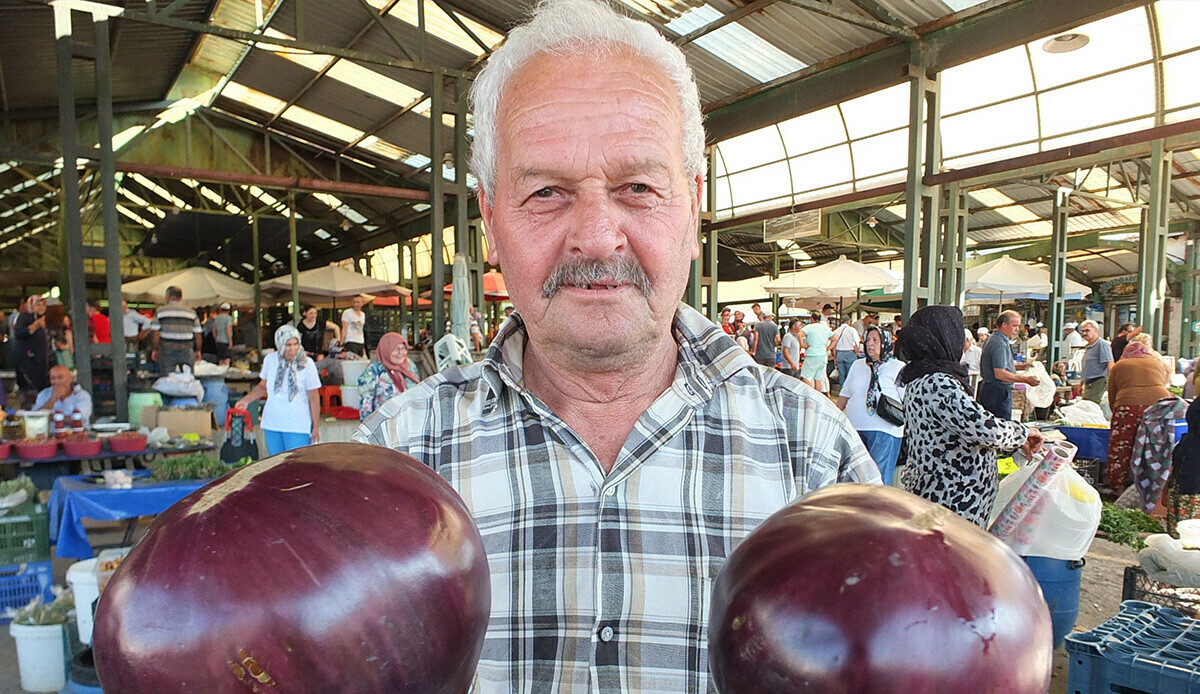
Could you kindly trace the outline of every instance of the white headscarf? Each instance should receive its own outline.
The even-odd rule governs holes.
[[[289,403],[294,399],[299,390],[297,374],[306,367],[309,360],[303,348],[298,349],[296,357],[290,360],[285,358],[285,349],[289,340],[294,339],[300,341],[300,333],[292,324],[284,324],[279,327],[275,333],[275,344],[277,352],[278,364],[274,387],[276,392],[280,392],[283,385],[286,380]]]

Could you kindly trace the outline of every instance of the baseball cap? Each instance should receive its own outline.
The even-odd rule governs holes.
[[[979,335],[986,335],[990,332],[988,328],[986,327],[980,327],[977,331],[978,336]]]
[[[218,307],[222,310],[229,310],[232,308],[231,307],[230,303],[226,302],[222,302]]]
[[[1064,329],[1075,329],[1078,327],[1078,323],[1074,322],[1069,322],[1064,325]]]

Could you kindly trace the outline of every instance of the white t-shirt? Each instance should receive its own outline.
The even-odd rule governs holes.
[[[344,310],[340,320],[348,327],[343,336],[343,343],[365,343],[364,329],[365,319],[365,313],[357,313],[353,307]]]
[[[308,391],[320,389],[321,385],[316,366],[311,359],[306,356],[307,364],[297,375],[298,392],[292,401],[288,401],[287,384],[283,384],[279,393],[274,388],[279,365],[279,356],[276,352],[264,356],[261,375],[267,386],[267,400],[262,410],[261,427],[265,430],[307,434],[311,432],[313,426],[308,395]]]
[[[841,388],[840,397],[848,398],[844,413],[857,431],[879,431],[898,437],[903,436],[903,427],[891,424],[877,415],[868,413],[866,407],[866,396],[870,383],[870,369],[865,359],[859,359],[852,365],[845,383]],[[882,393],[903,402],[903,390],[896,385],[896,378],[906,363],[894,358],[882,365],[879,376]]]
[[[843,324],[834,331],[834,336],[837,340],[835,346],[835,351],[853,351],[857,349],[857,345],[860,340],[859,332],[850,324]]]
[[[979,374],[981,364],[982,348],[976,344],[972,344],[972,346],[965,351],[961,359],[961,363],[966,364],[970,373],[975,374]]]
[[[783,368],[791,371],[791,366],[788,357],[793,361],[799,363],[801,357],[801,353],[799,339],[793,332],[789,331],[782,337],[781,349],[787,352],[783,360]]]

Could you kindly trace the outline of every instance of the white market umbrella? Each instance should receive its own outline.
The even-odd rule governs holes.
[[[178,286],[183,294],[183,303],[189,306],[202,306],[227,302],[234,305],[248,305],[253,303],[253,286],[206,267],[190,267],[185,269],[122,284],[121,291],[125,299],[135,301],[161,303],[165,300],[165,292],[168,286]]]
[[[451,316],[452,332],[465,343],[470,343],[470,332],[468,323],[470,319],[468,308],[470,301],[469,297],[470,289],[467,264],[465,256],[460,253],[453,257],[452,274]]]
[[[822,299],[839,300],[845,297],[856,297],[858,292],[879,289],[890,291],[898,290],[901,283],[895,276],[883,267],[868,265],[849,259],[842,255],[835,260],[806,270],[785,274],[763,286],[763,290],[769,293],[806,299]]]
[[[410,296],[411,290],[385,280],[380,280],[334,265],[299,272],[297,281],[299,290],[306,298],[318,297],[329,299],[349,298],[358,295],[383,296]],[[264,293],[290,298],[292,287],[290,274],[262,282],[261,288]]]
[[[1049,269],[1016,260],[1005,255],[998,259],[966,270],[964,288],[968,299],[986,301],[998,301],[1022,299],[1032,299],[1047,300],[1053,290]],[[1067,300],[1078,300],[1090,295],[1091,291],[1086,285],[1065,278],[1065,292],[1063,298]]]

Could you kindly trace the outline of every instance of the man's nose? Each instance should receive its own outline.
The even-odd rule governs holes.
[[[572,207],[571,233],[569,237],[572,250],[594,259],[603,260],[626,249],[627,241],[621,223],[622,215],[617,202],[611,199],[607,191],[588,191],[581,193]]]

